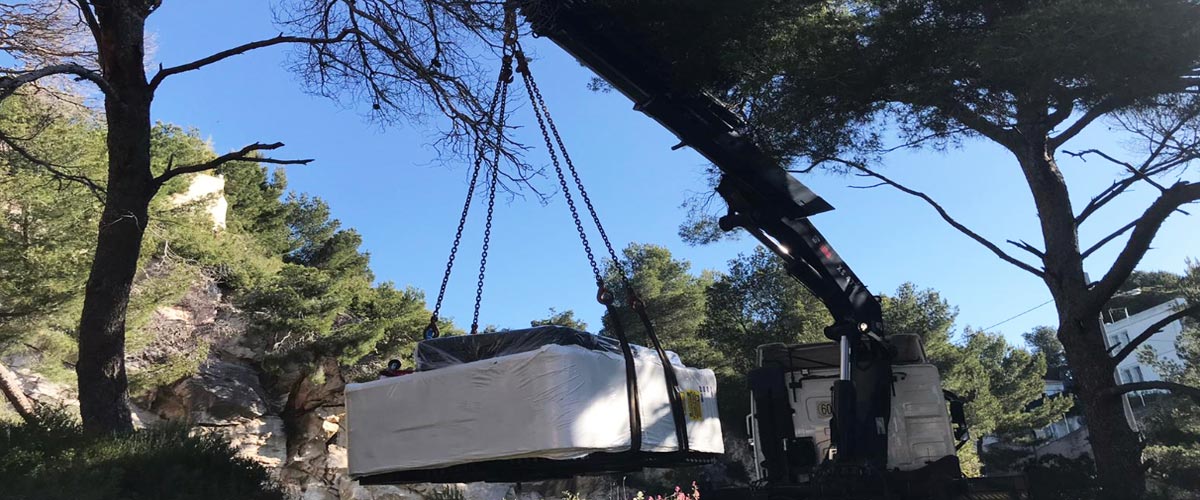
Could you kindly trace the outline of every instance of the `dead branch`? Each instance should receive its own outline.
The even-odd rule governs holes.
[[[1091,154],[1097,155],[1109,162],[1120,166],[1124,168],[1132,174],[1136,179],[1144,181],[1152,185],[1160,191],[1167,189],[1147,175],[1141,168],[1135,167],[1131,164],[1127,162],[1119,160],[1100,150],[1094,149],[1089,149],[1077,152],[1063,151],[1067,155],[1083,159],[1086,155]]]
[[[1134,220],[1103,238],[1081,253],[1081,258],[1085,259],[1111,241],[1133,228],[1137,224],[1138,220]]]
[[[1200,183],[1179,182],[1166,189],[1146,210],[1134,225],[1132,234],[1110,269],[1100,281],[1089,293],[1088,304],[1097,311],[1114,295],[1119,287],[1125,282],[1145,253],[1165,220],[1182,205],[1200,200]]]
[[[5,366],[3,362],[0,362],[0,391],[11,404],[17,412],[26,423],[32,423],[36,417],[35,412],[34,404],[23,391],[20,383],[15,374]]]
[[[1200,304],[1194,304],[1183,308],[1149,326],[1145,330],[1132,340],[1113,356],[1110,362],[1114,367],[1130,355],[1153,335],[1159,332],[1168,325],[1183,318],[1194,314],[1200,312]]]
[[[345,30],[331,38],[320,38],[278,35],[272,38],[248,43],[219,52],[192,62],[160,70],[151,79],[149,84],[152,89],[157,88],[165,78],[182,73],[199,69],[203,67],[223,60],[238,55],[257,49],[282,44],[327,44],[343,42],[352,32],[351,30]]]
[[[921,199],[931,206],[941,217],[945,221],[957,230],[979,243],[1003,260],[1040,278],[1044,276],[1043,272],[1005,252],[993,243],[956,220],[939,204],[926,194],[904,186],[874,171],[860,163],[841,159],[832,158],[827,160],[843,164],[861,171],[901,191]]]
[[[24,72],[17,73],[13,76],[0,78],[0,101],[9,97],[17,91],[21,86],[35,82],[43,78],[54,75],[73,75],[78,79],[90,81],[95,84],[100,91],[106,94],[111,93],[111,89],[107,82],[99,73],[74,63],[64,63],[45,67]]]
[[[1027,242],[1023,240],[1018,242],[1013,240],[1006,240],[1008,243],[1013,245],[1032,254],[1041,260],[1045,256],[1044,252],[1035,247]]]
[[[285,145],[277,142],[269,144],[257,143],[248,145],[237,151],[225,154],[203,163],[178,167],[169,167],[154,180],[160,185],[177,176],[190,173],[195,173],[213,170],[227,163],[238,161],[242,161],[283,165],[305,165],[313,161],[312,159],[301,159],[291,160],[268,158],[255,156],[253,153],[278,149]]]

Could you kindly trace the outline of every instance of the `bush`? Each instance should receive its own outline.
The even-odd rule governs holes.
[[[111,499],[132,500],[153,499],[160,500],[245,499],[282,500],[285,496],[272,481],[267,470],[261,465],[242,457],[222,438],[216,435],[190,435],[185,427],[168,426],[138,431],[130,435],[112,436],[85,436],[76,420],[62,411],[42,411],[34,424],[0,425],[0,482],[3,498],[15,500],[107,500]]]

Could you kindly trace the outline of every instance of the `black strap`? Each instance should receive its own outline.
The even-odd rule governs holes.
[[[687,452],[690,448],[690,442],[688,437],[686,416],[680,392],[681,387],[678,382],[677,375],[658,337],[655,332],[654,327],[645,309],[645,305],[640,299],[635,297],[631,301],[631,306],[639,317],[662,363],[664,372],[664,377],[667,387],[667,393],[671,410],[680,452]]]
[[[619,341],[625,364],[625,372],[630,428],[630,452],[637,452],[641,450],[643,435],[641,420],[639,394],[637,383],[636,365],[630,344],[624,329],[616,313],[616,309],[613,304],[614,298],[601,281],[596,299],[605,306],[610,317],[614,318],[613,328]]]

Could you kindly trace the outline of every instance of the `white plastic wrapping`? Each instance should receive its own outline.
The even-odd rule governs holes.
[[[624,361],[619,353],[590,350],[578,345],[548,344],[533,350],[444,367],[400,377],[346,386],[349,437],[349,466],[352,477],[397,471],[438,468],[473,462],[521,458],[573,459],[597,452],[628,451],[630,440]],[[652,350],[638,349],[636,357],[644,451],[665,452],[679,450],[661,365]],[[674,367],[685,396],[689,445],[694,452],[722,453],[723,447],[715,397],[716,382],[712,370]]]

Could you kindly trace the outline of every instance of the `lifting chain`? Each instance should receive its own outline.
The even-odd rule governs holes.
[[[502,64],[495,83],[491,100],[486,117],[488,122],[495,124],[496,143],[492,149],[496,152],[488,169],[488,205],[484,239],[481,254],[481,261],[477,284],[471,333],[477,333],[479,313],[494,210],[494,202],[499,166],[501,147],[503,143],[508,87],[512,80],[512,50],[515,46],[516,36],[515,12],[509,10],[506,14]],[[487,130],[476,137],[473,146],[475,157],[467,192],[457,228],[430,321],[423,334],[425,340],[440,337],[440,330],[438,326],[440,312],[461,240],[485,158],[485,150],[487,146]]]
[[[567,182],[557,151],[561,154],[577,190],[584,203],[626,292],[630,307],[634,310],[642,324],[663,367],[668,396],[680,451],[687,452],[690,448],[682,399],[680,395],[680,386],[673,367],[659,339],[643,302],[632,285],[606,233],[575,166],[554,123],[540,91],[529,69],[527,59],[518,41],[515,45],[515,56],[517,60],[517,71],[521,76],[529,96],[533,110],[573,220],[598,286],[597,300],[604,305],[614,320],[614,331],[619,337],[626,361],[628,391],[630,395],[631,451],[639,451],[641,444],[640,419],[636,394],[636,376],[628,339],[615,311],[613,294],[607,289]]]
[[[493,224],[493,217],[496,191],[499,174],[503,136],[503,128],[505,127],[506,107],[508,96],[508,82],[511,82],[511,66],[512,56],[505,53],[502,74],[507,73],[506,83],[501,87],[500,92],[497,120],[497,127],[499,131],[489,171],[489,180],[486,218],[474,306],[470,334],[478,334],[478,323],[483,291],[490,241],[490,236]]]
[[[632,300],[640,301],[634,294],[633,288],[602,224],[560,135],[538,86],[529,69],[527,59],[518,42],[515,52],[517,63],[517,72],[521,74],[537,121],[566,202],[585,251],[589,263],[599,288],[597,300],[606,305],[614,299],[611,292],[606,289],[603,277],[596,260],[589,240],[567,181],[562,164],[565,163],[575,186],[600,236],[614,268]],[[562,162],[560,162],[557,151],[561,152]]]

